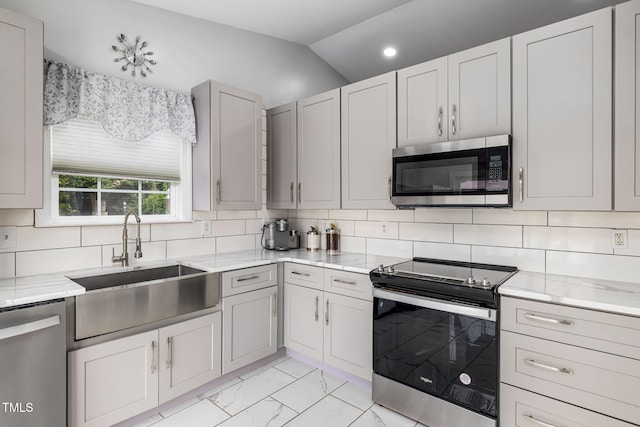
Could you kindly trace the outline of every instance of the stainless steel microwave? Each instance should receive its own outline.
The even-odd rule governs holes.
[[[511,162],[511,135],[496,136],[466,140],[401,147],[393,150],[392,160],[393,164],[391,198],[392,202],[399,207],[446,206],[473,207],[481,206],[494,207],[512,207]]]

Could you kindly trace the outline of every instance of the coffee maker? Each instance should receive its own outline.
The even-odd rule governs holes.
[[[262,244],[263,248],[272,250],[285,251],[290,249],[299,248],[299,233],[295,230],[289,230],[287,219],[277,219],[272,222],[264,224],[262,230]]]

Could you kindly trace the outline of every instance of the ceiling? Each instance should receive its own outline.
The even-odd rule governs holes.
[[[208,20],[246,30],[271,36],[308,46],[349,81],[353,82],[452,53],[625,1],[621,0],[268,0],[131,0],[141,3]],[[392,59],[382,57],[382,49],[387,46],[394,46],[399,53]]]

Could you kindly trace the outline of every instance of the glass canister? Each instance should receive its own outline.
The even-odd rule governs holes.
[[[339,229],[333,228],[328,228],[326,231],[326,249],[327,253],[331,254],[335,254],[339,252],[340,234]]]
[[[320,236],[318,232],[315,228],[313,226],[311,230],[307,232],[307,250],[311,250],[312,251],[318,250],[320,247]]]

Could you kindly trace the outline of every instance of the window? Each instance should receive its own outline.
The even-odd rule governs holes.
[[[44,210],[36,212],[36,226],[63,225],[120,224],[125,213],[137,212],[145,222],[191,221],[191,146],[169,131],[159,131],[142,141],[134,143],[118,141],[106,134],[100,123],[85,119],[75,118],[57,125],[47,126],[45,132],[48,151],[45,156],[45,179],[49,182],[46,186]]]

